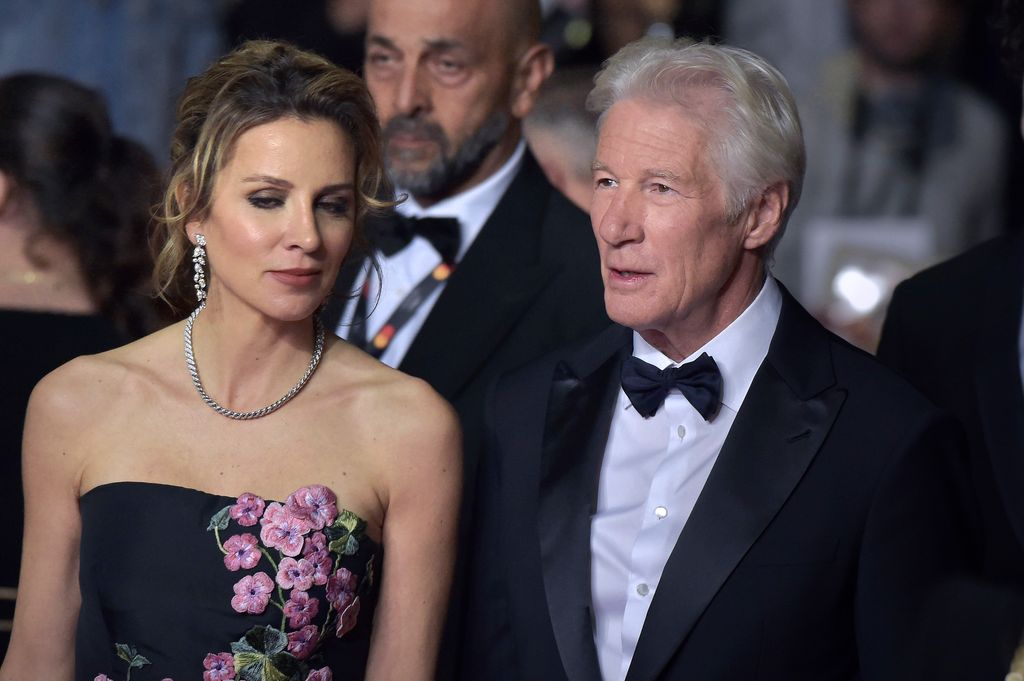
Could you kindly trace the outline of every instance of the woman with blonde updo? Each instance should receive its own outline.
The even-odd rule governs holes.
[[[347,254],[361,245],[361,219],[385,192],[373,103],[360,79],[318,57],[278,43],[248,42],[190,81],[179,105],[169,182],[162,210],[162,244],[155,275],[165,300],[194,308],[187,319],[129,345],[68,363],[39,382],[29,404],[23,450],[26,526],[20,588],[10,651],[0,671],[0,680],[222,680],[431,679],[451,572],[459,479],[460,434],[452,410],[425,384],[388,368],[324,331],[317,315]]]

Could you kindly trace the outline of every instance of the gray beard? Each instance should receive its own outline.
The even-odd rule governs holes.
[[[509,116],[505,111],[496,111],[450,155],[450,142],[441,127],[435,123],[407,117],[395,117],[390,120],[384,130],[384,141],[387,148],[389,137],[396,132],[414,132],[431,139],[438,144],[439,153],[425,170],[417,172],[402,169],[392,162],[390,152],[386,152],[385,161],[390,177],[396,186],[417,197],[436,197],[447,196],[459,185],[478,170],[487,155],[501,139],[508,128]]]

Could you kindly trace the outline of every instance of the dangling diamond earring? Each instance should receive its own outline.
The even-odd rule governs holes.
[[[198,301],[200,305],[204,304],[207,295],[206,288],[206,275],[204,270],[206,263],[206,253],[205,249],[206,241],[204,235],[198,234],[196,237],[196,245],[192,255],[192,259],[194,266],[194,285]]]

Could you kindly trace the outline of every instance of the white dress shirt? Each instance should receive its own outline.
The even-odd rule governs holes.
[[[723,378],[722,408],[708,423],[678,390],[671,391],[662,407],[647,420],[637,413],[620,387],[601,468],[596,512],[591,523],[591,584],[595,623],[594,634],[603,681],[622,681],[626,676],[652,599],[656,594],[666,562],[702,490],[757,371],[766,356],[781,312],[782,297],[775,281],[769,276],[756,298],[736,320],[704,346],[683,361],[688,363],[706,351],[717,363]],[[661,369],[676,364],[633,332],[633,355]]]
[[[441,256],[424,237],[415,236],[408,246],[391,256],[377,255],[382,269],[383,287],[372,268],[366,267],[357,279],[355,290],[360,290],[369,275],[370,284],[368,300],[371,306],[380,291],[376,306],[372,308],[366,326],[366,338],[373,338],[409,293],[441,263]],[[461,260],[470,247],[513,180],[521,165],[526,143],[521,139],[511,157],[493,174],[478,185],[426,208],[422,207],[410,196],[395,209],[402,214],[413,217],[453,217],[459,220],[461,239],[457,260]],[[380,358],[383,363],[398,367],[444,288],[443,283],[427,297],[394,336]],[[348,303],[336,330],[337,335],[347,339],[357,300]]]

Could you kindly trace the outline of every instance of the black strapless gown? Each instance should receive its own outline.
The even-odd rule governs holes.
[[[364,677],[381,567],[381,548],[365,535],[365,521],[339,507],[332,492],[323,486],[302,487],[280,504],[244,494],[237,499],[170,485],[119,481],[92,489],[80,498],[82,525],[80,584],[82,601],[76,636],[76,681],[85,681],[219,681],[356,681]]]

